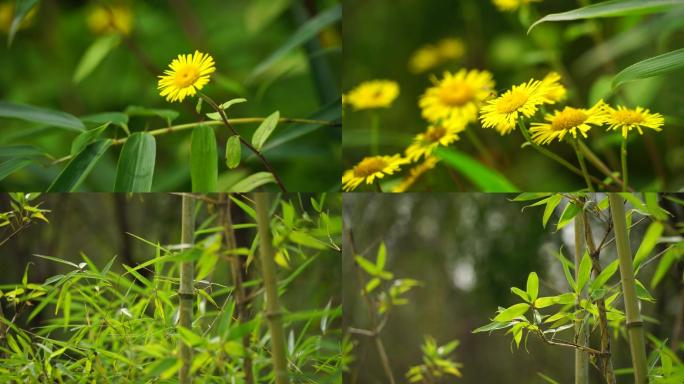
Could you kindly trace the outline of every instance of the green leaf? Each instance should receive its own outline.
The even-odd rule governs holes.
[[[137,132],[129,136],[125,143],[121,152],[117,166],[117,171],[116,180],[114,186],[114,192],[150,192],[152,185],[156,154],[156,144],[154,136],[148,133]]]
[[[40,149],[34,146],[30,145],[10,145],[8,146],[0,146],[0,157],[8,157],[13,158],[22,157],[26,158],[33,157],[48,157],[48,155]]]
[[[378,250],[376,258],[376,265],[378,269],[383,270],[386,262],[386,247],[384,242],[381,242],[379,247]]]
[[[481,191],[486,192],[518,192],[517,188],[507,180],[504,176],[473,159],[464,153],[455,150],[440,147],[435,150],[435,155],[444,160],[446,164],[462,174]]]
[[[105,113],[92,114],[94,115],[81,116],[80,120],[85,123],[93,123],[99,125],[110,123],[114,125],[122,127],[128,133],[128,125],[129,117],[127,114],[120,112],[103,112]]]
[[[193,128],[191,143],[191,156],[190,161],[191,171],[192,191],[209,193],[217,191],[218,168],[217,145],[214,130],[210,127],[205,125],[201,125]]]
[[[252,138],[252,144],[257,150],[261,150],[261,149],[266,141],[273,132],[278,123],[280,116],[279,110],[275,112],[268,116],[260,125],[255,132]]]
[[[69,161],[67,165],[48,188],[46,192],[72,192],[76,190],[98,161],[111,145],[111,140],[99,140],[90,144]]]
[[[633,265],[635,270],[637,270],[642,262],[646,259],[653,249],[657,243],[661,236],[664,228],[663,224],[657,221],[655,221],[650,224],[645,233],[641,243],[634,257]]]
[[[589,280],[591,273],[591,261],[589,256],[587,252],[585,252],[580,262],[577,278],[577,286],[576,293],[579,295],[582,291],[584,287]]]
[[[378,269],[376,265],[361,256],[356,256],[355,259],[357,263],[364,271],[370,275],[374,276],[378,275],[381,270]]]
[[[73,82],[78,83],[90,74],[108,54],[120,41],[120,36],[116,34],[112,34],[101,37],[94,41],[86,51],[79,62],[73,76]]]
[[[519,288],[515,287],[511,287],[511,292],[517,295],[522,299],[527,302],[531,302],[530,297],[528,293],[524,291]]]
[[[27,121],[45,124],[51,126],[62,128],[79,132],[85,130],[85,126],[79,119],[74,116],[64,112],[51,110],[33,106],[3,101],[0,101],[0,117],[15,118]]]
[[[549,219],[553,213],[555,209],[560,203],[562,200],[562,195],[556,193],[547,200],[545,209],[543,215],[543,227],[545,228]]]
[[[540,297],[534,301],[534,306],[539,309],[548,307],[557,303],[556,301],[556,297]]]
[[[191,346],[196,346],[200,345],[204,343],[204,339],[199,335],[195,333],[191,330],[182,326],[178,326],[178,331],[181,338],[185,343]]]
[[[677,50],[643,60],[629,66],[621,71],[613,78],[612,83],[613,89],[627,82],[661,75],[678,70],[684,67],[684,48]]]
[[[535,26],[541,23],[551,21],[566,21],[599,18],[614,17],[662,12],[666,11],[674,7],[683,5],[680,0],[651,0],[647,1],[641,0],[613,0],[611,1],[605,1],[569,11],[561,13],[551,14],[545,16],[531,25],[528,31],[528,35]]]
[[[582,211],[582,208],[576,204],[572,202],[567,203],[556,226],[556,232],[568,224],[574,219],[576,215]]]
[[[538,276],[535,272],[531,272],[528,276],[527,283],[527,294],[529,295],[530,299],[532,302],[536,300],[538,296],[539,286],[539,281]]]
[[[275,179],[271,173],[267,172],[257,172],[259,173],[252,174],[241,180],[229,188],[229,192],[249,192],[265,184],[270,183],[275,183]]]
[[[12,158],[8,160],[0,163],[0,181],[4,179],[10,175],[24,168],[33,162],[33,160],[24,158]]]
[[[542,199],[549,197],[553,194],[549,193],[529,192],[528,192],[524,192],[519,194],[512,200],[515,201],[526,201]]]
[[[317,249],[324,250],[328,248],[326,244],[305,232],[295,230],[290,233],[289,238],[293,242],[306,247]]]
[[[673,246],[665,252],[660,261],[652,278],[650,285],[652,289],[656,288],[659,283],[665,276],[674,262],[680,258],[684,252],[684,248],[681,246]]]
[[[24,20],[24,19],[35,5],[38,3],[38,0],[15,0],[14,16],[12,22],[9,29],[8,36],[8,47],[11,46],[16,33]]]
[[[101,134],[105,131],[108,126],[108,123],[104,123],[104,124],[98,127],[91,129],[85,131],[79,134],[72,142],[70,153],[71,156],[74,156],[84,149],[87,145],[93,142],[98,139]]]
[[[609,264],[606,268],[604,268],[598,276],[592,282],[589,289],[590,291],[594,291],[599,288],[603,287],[608,280],[614,275],[617,270],[619,266],[619,260],[615,260]]]
[[[561,251],[560,253],[556,255],[556,256],[561,263],[566,279],[570,287],[573,291],[577,292],[577,286],[575,281],[570,271],[571,265],[574,269],[574,264],[573,264],[565,258]]]
[[[493,322],[478,328],[472,331],[472,333],[488,332],[491,331],[507,328],[513,325],[515,323],[511,322]]]
[[[656,302],[656,300],[648,291],[643,285],[640,281],[635,279],[636,288],[636,292],[637,298],[643,301],[651,302],[652,303]]]
[[[226,150],[225,152],[226,164],[229,169],[233,169],[237,167],[240,163],[241,157],[241,146],[240,137],[237,135],[233,135],[228,138],[226,145]]]
[[[520,303],[512,306],[499,313],[494,319],[494,321],[499,322],[503,322],[510,321],[516,318],[525,314],[529,309],[530,305],[526,303]]]
[[[256,67],[247,78],[244,82],[249,83],[267,71],[270,67],[284,56],[308,41],[316,37],[318,33],[328,26],[341,20],[342,18],[342,4],[338,4],[318,14],[299,27],[284,44]]]
[[[171,122],[179,116],[179,112],[174,110],[164,109],[157,109],[149,108],[138,106],[133,105],[126,108],[127,109],[123,112],[129,116],[156,116],[166,120],[167,124],[171,125]]]
[[[247,99],[243,98],[236,98],[228,101],[220,105],[219,108],[220,108],[225,111],[233,105],[239,103],[243,103],[247,101]],[[221,116],[219,112],[214,112],[210,113],[205,114],[209,119],[216,120],[222,120]]]

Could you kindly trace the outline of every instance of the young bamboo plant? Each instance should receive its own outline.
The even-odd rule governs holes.
[[[194,261],[182,261],[180,269],[180,284],[178,292],[179,300],[179,329],[192,330],[192,322],[194,291]],[[195,208],[194,197],[186,194],[182,198],[182,216],[181,245],[184,250],[192,247],[194,242],[194,212]],[[182,384],[188,384],[192,382],[190,372],[193,358],[192,347],[181,337],[179,353],[182,365],[179,371],[179,382]]]

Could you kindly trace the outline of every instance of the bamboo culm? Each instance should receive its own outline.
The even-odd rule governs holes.
[[[180,272],[180,284],[178,292],[179,296],[179,326],[192,330],[192,319],[193,293],[194,265],[192,261],[186,261],[181,263]],[[194,212],[195,206],[194,197],[190,195],[182,195],[182,216],[181,243],[184,249],[192,247],[194,240]],[[192,347],[181,340],[179,353],[182,363],[179,373],[179,384],[188,384],[192,382],[191,374],[190,374],[193,356]]]
[[[269,203],[268,194],[260,192],[254,194],[254,198],[256,205],[257,221],[259,240],[259,253],[263,279],[266,295],[266,316],[271,334],[272,354],[276,384],[289,384],[285,346],[285,338],[282,323],[282,315],[279,304],[277,285],[276,272],[270,227],[269,208]]]
[[[575,243],[575,268],[576,274],[575,279],[578,279],[577,273],[581,259],[584,253],[584,243],[583,239],[584,229],[583,215],[577,215],[574,221]],[[579,349],[575,349],[575,384],[588,384],[588,368],[589,364],[588,359],[588,353]],[[588,329],[583,326],[583,318],[577,321],[574,326],[576,343],[583,346],[587,346],[587,337]],[[579,305],[580,298],[578,296],[576,305]]]
[[[636,384],[647,384],[647,362],[644,338],[643,322],[640,313],[638,299],[636,295],[636,288],[633,267],[633,263],[627,230],[623,198],[617,193],[608,193],[614,229],[616,246],[619,262],[619,267],[625,307],[626,323],[628,331],[629,341],[635,380]]]

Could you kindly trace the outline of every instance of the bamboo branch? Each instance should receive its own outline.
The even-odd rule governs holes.
[[[285,346],[285,340],[282,322],[282,315],[279,304],[278,296],[277,283],[270,225],[268,194],[261,192],[254,193],[256,205],[257,220],[259,240],[260,259],[262,270],[263,280],[266,292],[266,300],[267,308],[266,317],[269,327],[271,335],[272,351],[272,358],[274,366],[276,384],[289,384]]]
[[[626,322],[629,338],[630,349],[634,371],[635,384],[647,384],[647,364],[644,337],[643,323],[640,312],[638,299],[636,295],[636,288],[633,268],[633,264],[627,229],[624,207],[624,202],[620,194],[614,193],[608,194],[614,227],[616,245],[618,256],[622,287],[625,305]]]
[[[178,292],[179,298],[179,326],[192,330],[192,311],[194,291],[193,289],[194,269],[194,265],[192,261],[185,261],[181,263],[180,276],[180,284]],[[182,220],[181,243],[184,248],[190,248],[194,242],[194,199],[186,195],[182,196]],[[192,347],[181,340],[180,349],[180,357],[182,365],[179,371],[179,384],[188,384],[192,382],[190,373],[192,362]]]

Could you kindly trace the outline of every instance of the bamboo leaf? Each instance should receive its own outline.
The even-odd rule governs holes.
[[[73,76],[73,82],[78,83],[90,74],[108,54],[120,41],[120,36],[116,34],[111,34],[99,38],[92,43],[86,51],[79,62]]]
[[[0,146],[0,158],[5,157],[15,158],[20,157],[26,158],[35,157],[48,157],[48,155],[40,149],[34,146],[30,145],[10,145],[8,146]]]
[[[617,259],[612,262],[604,269],[602,271],[592,282],[589,289],[592,292],[604,286],[607,281],[614,275],[617,270],[619,266],[619,262]]]
[[[11,23],[8,34],[8,47],[11,46],[15,36],[25,18],[31,10],[38,2],[38,0],[16,0],[15,3],[14,16]]]
[[[525,314],[529,309],[530,305],[526,303],[520,303],[512,306],[499,313],[494,319],[494,321],[499,322],[503,322],[510,321],[516,318]]]
[[[299,231],[292,231],[289,236],[290,240],[294,242],[303,246],[316,249],[323,250],[328,249],[327,244],[317,239],[309,234],[305,232]]]
[[[606,1],[561,13],[549,14],[532,24],[528,30],[528,34],[540,23],[552,21],[566,21],[586,19],[614,17],[663,12],[675,7],[684,5],[681,0],[651,0],[647,1],[641,0],[613,0],[611,1]]]
[[[684,253],[684,249],[680,246],[674,246],[666,251],[662,257],[655,271],[651,281],[650,286],[653,289],[657,287],[657,286],[667,273],[672,265],[675,261],[681,258]]]
[[[257,172],[259,173],[252,174],[241,180],[228,189],[232,192],[249,192],[265,184],[271,183],[275,183],[275,179],[271,173],[267,172]]]
[[[4,179],[10,175],[24,168],[33,162],[33,160],[24,158],[12,158],[8,160],[0,163],[0,181]]]
[[[218,168],[217,146],[214,132],[211,127],[204,125],[200,125],[193,129],[191,141],[191,156],[190,160],[192,188],[192,192],[214,192],[217,190]]]
[[[376,265],[379,270],[383,270],[386,263],[386,247],[384,242],[381,242],[379,247],[378,250],[376,260]]]
[[[518,192],[517,188],[507,180],[504,176],[473,159],[464,153],[451,149],[443,148],[439,148],[435,151],[435,155],[444,160],[446,164],[462,174],[481,191],[486,192]]]
[[[582,291],[584,287],[589,280],[591,272],[591,261],[588,253],[585,252],[580,262],[577,279],[577,284],[576,293],[579,295]]]
[[[558,222],[556,226],[556,231],[557,231],[564,227],[568,224],[574,219],[576,215],[582,211],[582,207],[572,202],[568,202],[565,207]]]
[[[0,101],[0,117],[14,118],[32,122],[45,124],[51,126],[62,128],[79,132],[85,130],[84,124],[76,117],[67,113],[28,105],[20,104],[4,101]]]
[[[257,150],[261,150],[264,144],[273,132],[279,120],[280,116],[279,110],[275,112],[268,116],[260,125],[255,132],[252,138],[252,144]]]
[[[562,200],[562,195],[556,193],[547,200],[545,209],[543,215],[543,227],[545,228],[549,219],[553,213],[555,209],[560,203]]]
[[[138,106],[132,105],[134,106],[128,106],[124,112],[126,114],[129,116],[154,116],[159,117],[165,120],[170,125],[173,120],[179,116],[179,112],[174,110],[164,109],[159,109],[149,108]]]
[[[369,275],[374,276],[378,275],[381,270],[378,269],[376,265],[361,256],[356,256],[355,259],[357,263],[362,269],[369,274]]]
[[[612,80],[612,88],[614,89],[627,82],[662,75],[684,68],[684,48],[677,50],[643,60],[629,66],[618,73]]]
[[[91,129],[85,131],[76,136],[72,142],[70,153],[71,156],[75,156],[85,148],[89,144],[97,140],[101,134],[105,131],[109,124],[110,123],[105,123],[98,127]]]
[[[76,155],[67,165],[49,187],[47,192],[71,192],[76,190],[98,161],[111,145],[111,140],[99,140],[89,145]]]
[[[152,185],[155,164],[156,150],[156,145],[155,138],[149,133],[136,132],[129,136],[121,152],[117,166],[117,173],[114,188],[114,192],[150,192]]]
[[[241,159],[241,146],[240,137],[236,135],[231,135],[228,139],[226,143],[226,153],[225,151],[226,164],[229,169],[233,169],[237,167],[240,163]]]
[[[228,101],[224,103],[218,107],[225,111],[235,104],[247,102],[247,99],[243,98],[236,98]],[[205,114],[209,119],[216,120],[221,120],[221,114],[218,112],[214,112],[210,113]]]
[[[530,297],[528,293],[524,291],[519,288],[515,287],[511,287],[511,292],[517,295],[525,301],[527,302],[531,302]]]
[[[530,297],[530,301],[534,302],[537,298],[538,297],[539,285],[539,281],[538,276],[535,272],[531,272],[528,277],[527,282],[527,293]]]
[[[490,331],[502,329],[507,328],[513,325],[515,323],[511,322],[493,322],[491,323],[486,325],[478,328],[472,331],[472,333],[490,332]]]
[[[642,262],[646,259],[653,249],[657,243],[661,236],[664,228],[663,224],[657,221],[655,221],[650,224],[645,233],[641,243],[634,257],[633,265],[635,270],[637,270]]]

